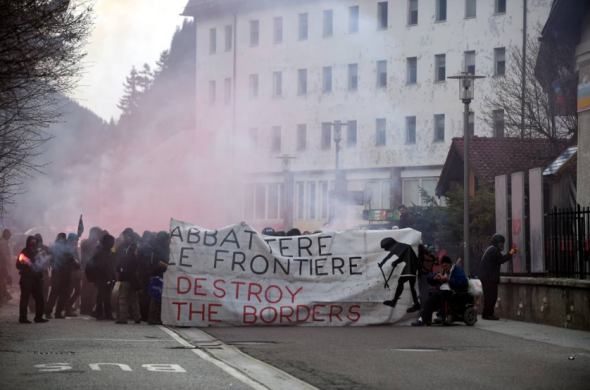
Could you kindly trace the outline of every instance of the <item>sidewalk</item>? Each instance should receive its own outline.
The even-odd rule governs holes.
[[[562,347],[584,349],[590,352],[590,332],[586,331],[574,330],[545,325],[509,320],[491,321],[483,320],[479,317],[475,327],[487,331],[494,332],[521,338],[550,344]]]

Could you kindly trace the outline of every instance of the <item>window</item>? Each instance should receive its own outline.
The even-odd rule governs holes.
[[[494,51],[495,71],[495,75],[497,76],[501,76],[505,75],[505,48],[495,48]]]
[[[348,67],[348,90],[353,91],[358,89],[358,64],[349,64]]]
[[[225,51],[231,51],[233,42],[233,25],[229,25],[225,27]]]
[[[375,209],[390,209],[391,205],[390,203],[391,195],[391,181],[367,181],[363,183],[365,189],[370,189],[373,195],[372,199],[370,203],[370,208]]]
[[[332,92],[332,67],[323,67],[323,87],[322,89],[324,93],[328,93]]]
[[[304,124],[300,124],[298,125],[297,126],[297,150],[302,151],[306,150],[306,125]]]
[[[209,101],[210,103],[214,103],[216,99],[216,82],[214,81],[210,81],[209,84]]]
[[[266,216],[266,185],[262,184],[255,184],[255,219],[260,220],[264,220]]]
[[[435,124],[435,128],[434,141],[437,142],[444,142],[445,138],[445,115],[443,114],[437,114],[434,116]]]
[[[274,72],[273,75],[273,95],[276,97],[282,96],[282,72]]]
[[[274,44],[278,44],[283,42],[283,18],[281,17],[275,17],[274,19],[273,28],[273,32]]]
[[[464,51],[465,72],[472,75],[475,75],[475,51],[466,51],[465,53]]]
[[[377,87],[380,88],[385,88],[387,85],[387,61],[383,60],[384,61],[378,61],[377,64]]]
[[[323,36],[326,37],[331,37],[333,34],[333,10],[324,10],[323,13]]]
[[[476,16],[476,0],[466,0],[466,4],[465,17],[468,18],[475,18]]]
[[[256,128],[250,128],[248,131],[248,136],[251,148],[252,151],[256,151],[258,144],[258,129]]]
[[[301,40],[306,40],[308,37],[308,15],[307,13],[303,13],[298,15],[298,39]]]
[[[416,117],[414,116],[409,116],[411,117],[406,117],[406,143],[409,144],[415,144],[416,142]]]
[[[349,33],[357,33],[359,30],[359,6],[351,6],[353,7],[349,7]]]
[[[379,2],[378,5],[378,29],[387,29],[388,27],[388,2]]]
[[[495,0],[495,13],[506,13],[506,0]]]
[[[493,113],[493,125],[494,137],[498,137],[499,138],[504,137],[504,111],[502,110],[494,110]]]
[[[271,141],[271,151],[276,152],[280,151],[281,149],[281,127],[279,126],[273,126],[272,128]]]
[[[321,190],[320,199],[320,208],[321,206],[320,214],[320,218],[323,219],[327,219],[328,217],[328,206],[329,192],[328,181],[320,181],[320,192]]]
[[[268,207],[266,220],[267,219],[271,220],[279,218],[279,184],[268,184]]]
[[[243,213],[244,217],[246,220],[253,219],[254,217],[254,194],[255,186],[251,184],[245,187],[245,191]]]
[[[300,220],[304,219],[304,215],[305,215],[304,211],[305,191],[305,187],[304,182],[298,182],[296,183],[297,205],[297,219],[301,219]]]
[[[409,0],[409,17],[408,24],[411,25],[417,25],[418,23],[418,0]]]
[[[321,136],[321,145],[322,149],[331,149],[331,123],[322,123]]]
[[[403,204],[410,206],[414,205],[419,206],[423,205],[421,193],[421,189],[425,191],[430,197],[435,197],[435,191],[437,183],[437,179],[433,178],[425,178],[423,179],[409,179],[403,180]]]
[[[440,55],[436,55],[435,58],[435,66],[436,68],[435,81],[440,82],[444,82],[446,78],[446,57],[445,53]]]
[[[254,74],[250,75],[250,98],[256,99],[258,96],[258,91],[259,83],[258,74]]]
[[[357,121],[348,121],[347,126],[347,147],[356,147],[357,145]]]
[[[316,200],[317,202],[316,193],[316,182],[308,182],[308,203],[309,207],[308,218],[311,219],[315,219],[316,217]]]
[[[447,17],[447,1],[445,0],[436,0],[436,21],[446,21]]]
[[[407,58],[407,83],[410,84],[416,84],[417,82],[417,57]]]
[[[224,98],[225,104],[229,104],[231,101],[231,97],[232,89],[231,80],[230,78],[226,78],[224,81],[225,90],[225,94]]]
[[[211,28],[210,31],[210,54],[215,54],[216,52],[216,45],[217,41],[216,34],[216,30],[215,28]]]
[[[382,118],[380,118],[376,120],[376,145],[378,146],[382,146],[386,145],[386,119]]]
[[[307,69],[299,69],[298,72],[298,94],[301,95],[306,95],[307,93]]]
[[[259,21],[257,20],[252,20],[254,21],[250,21],[250,46],[258,46],[259,42]]]
[[[475,135],[475,118],[474,113],[472,110],[469,114],[468,125],[469,134],[472,136]]]

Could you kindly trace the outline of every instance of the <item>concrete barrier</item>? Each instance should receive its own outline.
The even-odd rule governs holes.
[[[495,311],[496,315],[502,318],[582,330],[590,330],[590,281],[567,279],[520,277],[502,277],[499,289],[499,295]]]

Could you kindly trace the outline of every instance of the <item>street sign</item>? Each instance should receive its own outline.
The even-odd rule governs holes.
[[[368,210],[366,219],[370,221],[400,221],[400,213],[398,210],[376,209]]]

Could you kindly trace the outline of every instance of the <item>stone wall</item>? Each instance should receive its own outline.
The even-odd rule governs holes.
[[[499,292],[499,296],[495,311],[496,315],[502,318],[583,330],[590,330],[590,281],[566,279],[518,277],[502,277]]]

